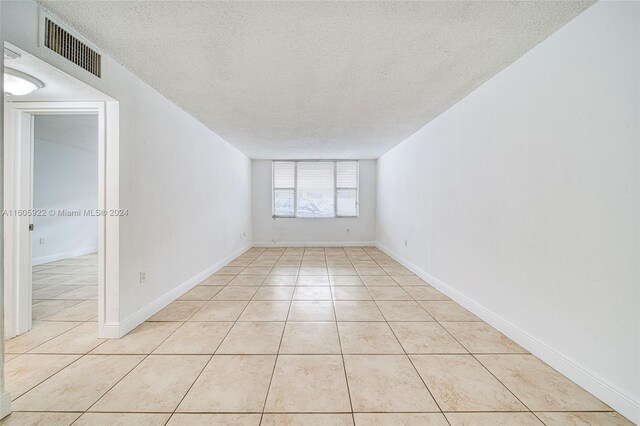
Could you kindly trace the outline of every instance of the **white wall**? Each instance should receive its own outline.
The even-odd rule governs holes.
[[[595,5],[411,137],[378,159],[378,243],[432,277],[434,284],[447,285],[449,293],[518,338],[517,329],[524,333],[519,341],[617,409],[637,421],[640,396],[639,169],[640,65],[640,3],[604,2]]]
[[[37,43],[38,25],[38,6],[30,1],[3,3],[2,23],[3,39],[25,50],[119,101],[120,120],[119,137],[120,208],[129,210],[129,215],[120,220],[120,321],[130,327],[143,320],[168,300],[165,295],[173,296],[182,283],[195,284],[192,280],[212,271],[215,266],[251,243],[251,160],[105,54],[102,58],[102,78],[98,79]],[[147,283],[139,284],[139,271],[147,271]]]
[[[268,160],[252,160],[252,196],[253,236],[255,245],[273,246],[274,239],[277,245],[370,245],[375,240],[376,178],[376,160],[361,160],[359,166],[359,191],[360,213],[359,218],[280,218],[273,220],[272,215],[272,162]]]
[[[98,136],[98,125],[97,116],[84,115],[52,116],[35,116],[34,126],[33,209],[45,211],[63,209],[71,211],[95,210],[98,206],[98,158],[97,154]],[[89,215],[71,216],[52,215],[48,214],[33,217],[34,230],[32,234],[32,261],[35,265],[95,252],[98,246],[98,217]]]
[[[4,342],[4,304],[0,302],[0,420],[11,413],[11,397],[5,389],[4,368],[5,355]],[[4,301],[4,245],[0,243],[0,301]],[[4,135],[4,103],[0,101],[0,135]],[[0,143],[0,176],[4,175],[4,143]],[[4,9],[3,2],[0,2],[0,43],[3,43],[2,30],[2,18],[4,14]],[[4,241],[5,237],[4,230],[4,218],[0,214],[0,240]],[[0,185],[0,208],[4,211],[4,190],[3,185]],[[0,67],[4,70],[4,54],[0,58]],[[0,89],[3,89],[3,78],[0,82]]]

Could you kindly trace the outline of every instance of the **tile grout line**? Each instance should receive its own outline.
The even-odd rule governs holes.
[[[460,413],[464,412],[475,413],[530,413],[538,420],[544,424],[544,422],[508,387],[475,355],[516,355],[520,356],[526,354],[508,352],[484,353],[474,353],[457,339],[450,330],[442,325],[441,321],[432,315],[433,321],[428,321],[435,323],[441,328],[456,342],[468,352],[466,354],[448,353],[443,353],[413,354],[416,355],[449,355],[470,356],[478,363],[520,403],[522,404],[527,411],[451,411],[443,412],[438,402],[433,396],[431,391],[413,363],[409,355],[391,326],[387,316],[382,311],[378,302],[388,301],[385,299],[377,299],[372,295],[370,287],[363,282],[362,286],[370,297],[383,319],[382,321],[355,321],[358,322],[373,323],[384,322],[391,331],[400,346],[424,385],[430,394],[447,423],[450,423],[446,413]],[[144,361],[152,355],[160,356],[165,355],[192,355],[190,354],[153,354],[158,348],[179,330],[183,328],[196,313],[200,311],[222,291],[227,288],[232,287],[242,288],[244,286],[230,286],[230,283],[255,262],[263,255],[269,253],[269,249],[264,249],[257,255],[251,258],[250,262],[242,267],[238,273],[232,274],[233,278],[225,284],[221,286],[215,286],[220,288],[208,299],[186,300],[187,301],[202,301],[205,303],[192,313],[184,321],[148,321],[151,322],[180,322],[181,324],[164,338],[152,351],[146,354],[140,354],[145,356],[135,365],[124,374],[119,380],[100,396],[87,409],[80,412],[73,412],[81,415],[72,422],[74,424],[109,392],[134,370],[138,368]],[[262,280],[253,294],[247,299],[241,300],[246,302],[245,306],[220,341],[215,350],[191,384],[189,388],[184,394],[176,407],[171,413],[167,412],[162,412],[162,414],[170,414],[165,423],[169,422],[176,412],[179,406],[210,363],[222,344],[236,324],[247,321],[240,321],[240,318],[250,304],[254,301],[272,302],[277,301],[283,301],[283,299],[271,299],[259,300],[255,298],[260,289],[265,288],[264,281],[271,275],[277,264],[286,252],[287,248],[281,248],[283,249],[277,259],[270,267],[269,271]],[[420,308],[429,314],[430,312],[411,293],[384,268],[386,267],[391,268],[395,266],[384,265],[378,262],[382,259],[373,255],[365,249],[361,249],[369,260],[358,254],[354,255],[341,246],[341,251],[345,254],[349,263],[362,283],[367,275],[365,271],[361,271],[355,267],[353,262],[367,262],[370,260],[378,266],[385,274],[380,276],[388,276],[406,293],[409,298],[407,301],[411,301],[418,304]],[[90,354],[95,350],[106,343],[106,340],[100,343],[86,352],[73,354],[35,353],[28,352],[34,350],[50,341],[55,339],[85,324],[94,322],[89,320],[87,321],[77,321],[81,323],[35,346],[27,352],[22,352],[16,355],[12,360],[28,354],[29,355],[43,356],[50,355],[81,355],[70,363],[21,394],[17,399],[21,397],[49,379],[55,376],[88,355],[98,356],[101,355],[111,355],[113,354]],[[302,252],[302,258],[299,264],[292,295],[288,300],[289,304],[287,315],[284,321],[277,352],[276,357],[262,411],[255,414],[260,414],[260,423],[262,423],[265,412],[266,404],[275,372],[276,365],[279,358],[284,336],[287,326],[295,295],[298,289],[306,287],[326,287],[324,286],[299,286],[298,283],[305,259],[308,247],[305,247]],[[346,371],[346,365],[341,340],[340,331],[338,325],[338,319],[335,311],[335,307],[336,299],[333,291],[335,287],[344,287],[342,286],[334,286],[329,270],[329,264],[330,260],[327,256],[327,252],[326,248],[322,248],[324,266],[329,284],[326,286],[329,290],[331,304],[334,316],[334,320],[340,348],[348,394],[350,400],[352,420],[355,424],[355,419],[349,386],[349,382]],[[542,412],[562,413],[579,412],[586,411],[550,410],[552,411],[539,411]],[[316,268],[315,262],[320,261],[313,256],[308,260],[312,265],[307,268]],[[589,412],[608,413],[615,412],[615,410],[585,410]],[[341,267],[342,257],[339,257],[334,261],[339,262],[333,267]],[[305,299],[301,299],[298,301],[314,301],[325,300],[311,297],[309,300]],[[197,322],[215,323],[231,321],[208,321],[192,321]],[[403,301],[406,299],[387,299],[390,301]],[[423,321],[395,321],[398,322],[425,322]],[[123,353],[114,355],[139,355],[133,354]],[[442,321],[445,322],[470,322],[468,321]],[[78,304],[89,300],[91,299],[80,300]],[[280,322],[278,321],[256,321],[259,322]],[[264,264],[252,266],[259,267],[264,267]],[[348,300],[348,299],[344,301],[358,301],[359,299]],[[252,249],[251,249],[237,257],[242,256]],[[53,300],[68,300],[66,299],[50,299]],[[304,322],[319,322],[317,321],[301,321]],[[370,268],[365,265],[360,268]],[[315,250],[309,253],[318,253]],[[284,287],[279,285],[273,288]],[[369,354],[372,355],[384,355],[382,354]],[[51,285],[57,285],[61,283],[55,283]],[[59,321],[62,322],[73,322],[71,321]],[[231,263],[239,258],[235,258]],[[360,274],[365,272],[365,276]],[[323,355],[314,353],[313,355]],[[77,305],[73,304],[70,308]],[[254,274],[245,274],[250,276]],[[433,299],[435,302],[439,299]],[[531,355],[529,352],[525,355]],[[302,355],[310,355],[308,354],[299,354]],[[289,412],[282,412],[285,414]],[[306,414],[302,412],[299,414]]]
[[[483,364],[479,361],[471,351],[450,332],[447,328],[443,326],[437,318],[430,313],[423,307],[424,310],[431,315],[435,322],[452,338],[463,348],[467,351],[467,354],[459,354],[462,356],[471,356],[475,360],[499,382],[510,394],[527,409],[527,411],[531,413],[537,418],[529,408],[529,407],[516,396],[511,389],[510,389],[501,381]],[[407,293],[412,300],[417,303],[421,306],[415,298],[411,294]],[[449,421],[448,417],[443,413],[448,423]],[[413,360],[409,357],[409,358],[413,366]],[[517,411],[509,411],[512,412],[519,412]],[[417,370],[414,364],[414,368]],[[420,375],[421,379],[423,377]],[[439,408],[442,410],[438,404]],[[392,331],[393,333],[393,328]],[[426,382],[425,385],[426,387]],[[523,411],[518,411],[521,412]]]
[[[211,355],[203,367],[193,381],[165,422],[165,426],[166,426],[171,419],[176,413],[177,410],[202,374],[210,363],[217,351],[231,331],[237,322],[237,318],[226,332],[224,337],[220,341],[215,350]],[[187,323],[189,319],[206,306],[208,302],[201,307],[193,313],[184,321],[183,325]],[[233,279],[226,284],[217,292],[212,296],[209,302],[221,291],[228,286],[230,282],[240,274],[236,274]],[[240,313],[239,312],[238,319],[247,307],[248,302]],[[163,343],[167,340],[165,339],[161,344],[156,347],[156,349]],[[240,271],[242,272],[248,266],[246,266]]]
[[[152,351],[147,354],[124,375],[118,380],[97,399],[85,410],[83,411],[82,415],[77,418],[72,424],[73,425],[75,423],[96,404],[110,391],[129,375],[129,374],[146,360],[150,357],[154,350],[158,348],[161,345],[175,333],[178,329],[182,327],[182,325],[179,327],[162,340]],[[183,320],[183,325],[197,312],[203,307],[195,311],[184,321]],[[173,414],[168,417],[170,418]]]
[[[229,328],[222,339],[221,339],[216,348],[211,355],[203,367],[197,375],[174,409],[170,414],[165,423],[165,426],[176,413],[180,405],[184,400],[202,374],[206,369],[211,362],[217,351],[232,329],[235,324],[235,321]],[[155,349],[160,347],[164,341]],[[186,320],[183,325],[187,323]]]
[[[537,418],[531,409],[507,386],[491,371],[465,346],[448,330],[436,319],[436,322],[457,342],[464,348],[468,351],[468,355],[470,356],[477,362],[493,377],[519,402],[526,408],[526,411],[509,411],[512,412],[528,412],[533,414]],[[495,355],[510,355],[505,353],[499,353]],[[512,355],[518,355],[517,353]]]
[[[448,334],[463,348],[467,351],[467,354],[459,354],[462,356],[471,356],[477,362],[487,371],[507,390],[528,410],[524,412],[530,412],[531,413],[542,422],[529,408],[526,404],[517,397],[510,388],[509,388],[501,381],[482,363],[475,357],[474,353],[455,337],[447,328],[443,326],[437,318],[429,313],[427,309],[424,308],[414,296],[407,292],[408,296],[415,302],[419,304],[434,320],[444,331]],[[438,405],[447,421],[450,425],[448,417],[444,414],[438,403]],[[510,412],[515,412],[513,413],[523,412],[523,411],[507,411]],[[413,366],[413,360],[409,357],[410,362],[411,362]],[[467,322],[465,321],[457,321],[460,322]],[[392,332],[396,333],[392,329]],[[455,356],[456,354],[450,354]],[[414,368],[417,370],[414,364]],[[396,281],[395,278],[391,277]],[[433,355],[432,353],[428,355]],[[421,379],[423,377],[420,375]],[[426,381],[425,384],[426,387]]]
[[[210,357],[187,390],[178,403],[174,409],[169,415],[164,424],[166,426],[171,419],[182,402],[193,386],[209,364],[215,353],[215,351]],[[172,336],[176,333],[187,324],[189,318],[190,318],[209,302],[221,291],[225,288],[227,284],[225,284],[215,293],[211,297],[201,308],[197,310],[175,330],[152,351],[152,353],[160,347],[165,342]],[[216,351],[224,339],[228,334],[232,327],[231,325],[227,331],[227,332],[220,342],[216,348]],[[196,285],[194,288],[198,286]]]
[[[543,424],[545,424],[543,420],[532,410],[505,384],[487,367],[475,355],[532,355],[528,352],[524,353],[500,352],[494,353],[474,353],[461,342],[445,327],[441,323],[435,316],[431,315],[426,308],[422,308],[430,314],[436,323],[459,344],[467,351],[467,354],[441,354],[444,355],[453,355],[470,356],[488,372],[493,377],[519,402],[526,408],[526,411],[496,411],[494,412],[509,413],[530,413]],[[446,322],[478,322],[486,324],[484,321],[460,321],[443,321]],[[412,299],[422,307],[418,300],[412,295],[407,292]],[[404,289],[404,288],[399,282],[398,284]],[[562,413],[567,411],[558,411]],[[425,284],[429,285],[431,284],[427,283]],[[391,277],[396,281],[395,278]]]
[[[13,399],[14,401],[64,370],[77,362],[86,355],[104,342],[103,342],[83,353],[71,353],[61,354],[71,356],[78,355],[77,358],[57,371],[54,372],[25,391]],[[77,321],[79,324],[54,336],[35,346],[27,351],[19,353],[16,357],[12,358],[9,362],[24,355],[51,355],[53,354],[39,353],[31,353],[31,351],[35,350],[39,347],[73,330],[91,321]],[[48,317],[56,314],[68,308],[63,308],[63,309],[38,320],[41,321]],[[69,306],[69,308],[76,306],[80,303],[86,301],[81,299],[79,303]],[[47,269],[53,268],[61,265],[54,265]],[[59,285],[62,283],[53,283],[50,285]],[[59,321],[62,322],[77,322],[75,321]],[[44,300],[56,300],[54,299],[41,299]],[[34,274],[33,267],[32,269],[32,275]],[[77,274],[81,276],[86,274]]]
[[[152,355],[153,351],[161,345],[174,334],[176,330],[182,327],[180,326],[175,330],[167,336],[152,350],[148,354],[144,354],[143,358],[136,364],[125,374],[118,380],[105,392],[88,407],[78,419],[72,423],[72,425],[75,423],[96,404],[109,392],[130,374],[134,370],[139,366]],[[116,356],[123,355],[121,354],[113,354]],[[93,355],[96,356],[101,356],[99,355]],[[137,356],[136,354],[132,356]]]
[[[334,322],[340,350],[341,359],[342,359],[345,381],[347,388],[347,392],[351,409],[351,416],[353,424],[356,425],[355,416],[349,383],[346,364],[338,324],[338,320],[337,316],[335,312],[335,299],[333,293],[333,289],[330,278],[328,276],[329,282],[329,288],[331,296],[332,304],[331,304],[334,316]]]
[[[269,381],[265,395],[262,409],[260,415],[259,425],[261,425],[263,421],[265,411],[270,389],[273,379],[278,361],[280,349],[286,328],[287,321],[291,308],[292,301],[290,299],[289,305],[285,319],[277,350],[275,356],[274,363]],[[278,258],[278,262],[281,258],[282,254]],[[275,264],[271,269],[275,268]],[[298,276],[296,274],[296,282]],[[283,253],[287,250],[286,250],[281,253]]]
[[[436,405],[440,413],[447,423],[447,424],[452,425],[442,410],[442,408],[429,387],[422,376],[419,372],[410,356],[407,354],[406,350],[398,338],[395,331],[393,329],[389,324],[389,322],[384,314],[375,299],[371,294],[373,301],[380,313],[383,317],[385,319],[385,323],[396,339],[397,343],[403,351],[406,358],[412,366],[415,373],[420,379],[429,394]],[[409,297],[413,297],[411,295],[407,293]],[[392,279],[392,276],[387,275]],[[374,262],[378,263],[374,259]]]

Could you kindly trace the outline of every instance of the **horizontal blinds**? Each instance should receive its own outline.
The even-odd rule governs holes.
[[[295,162],[273,162],[273,216],[291,217],[295,216]]]
[[[297,165],[297,205],[296,216],[301,217],[331,217],[335,216],[335,189],[334,174],[335,162],[299,162]]]
[[[293,189],[295,186],[295,162],[287,162],[281,161],[279,162],[273,162],[273,174],[274,178],[273,182],[274,184],[274,188],[289,188]]]
[[[319,218],[326,217],[353,217],[358,216],[358,161],[273,161],[273,215],[283,217]]]
[[[339,216],[349,217],[358,215],[358,162],[354,161],[342,161],[336,163],[336,215]]]
[[[353,189],[357,188],[357,179],[358,163],[355,161],[341,161],[336,163],[336,186],[339,188],[351,188]]]

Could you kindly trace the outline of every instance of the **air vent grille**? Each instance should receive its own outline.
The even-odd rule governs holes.
[[[101,78],[101,55],[89,47],[67,31],[49,19],[45,17],[45,46],[96,76]]]

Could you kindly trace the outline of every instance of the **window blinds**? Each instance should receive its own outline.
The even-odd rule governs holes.
[[[294,217],[295,213],[295,163],[291,162],[273,162],[273,216]]]
[[[358,200],[358,164],[355,162],[336,162],[336,215],[348,217],[353,216],[357,216]]]
[[[335,216],[335,162],[297,162],[297,200],[296,217],[331,217]]]
[[[358,161],[333,161],[319,160],[317,161],[273,161],[273,217],[327,218],[325,217],[358,217]]]

